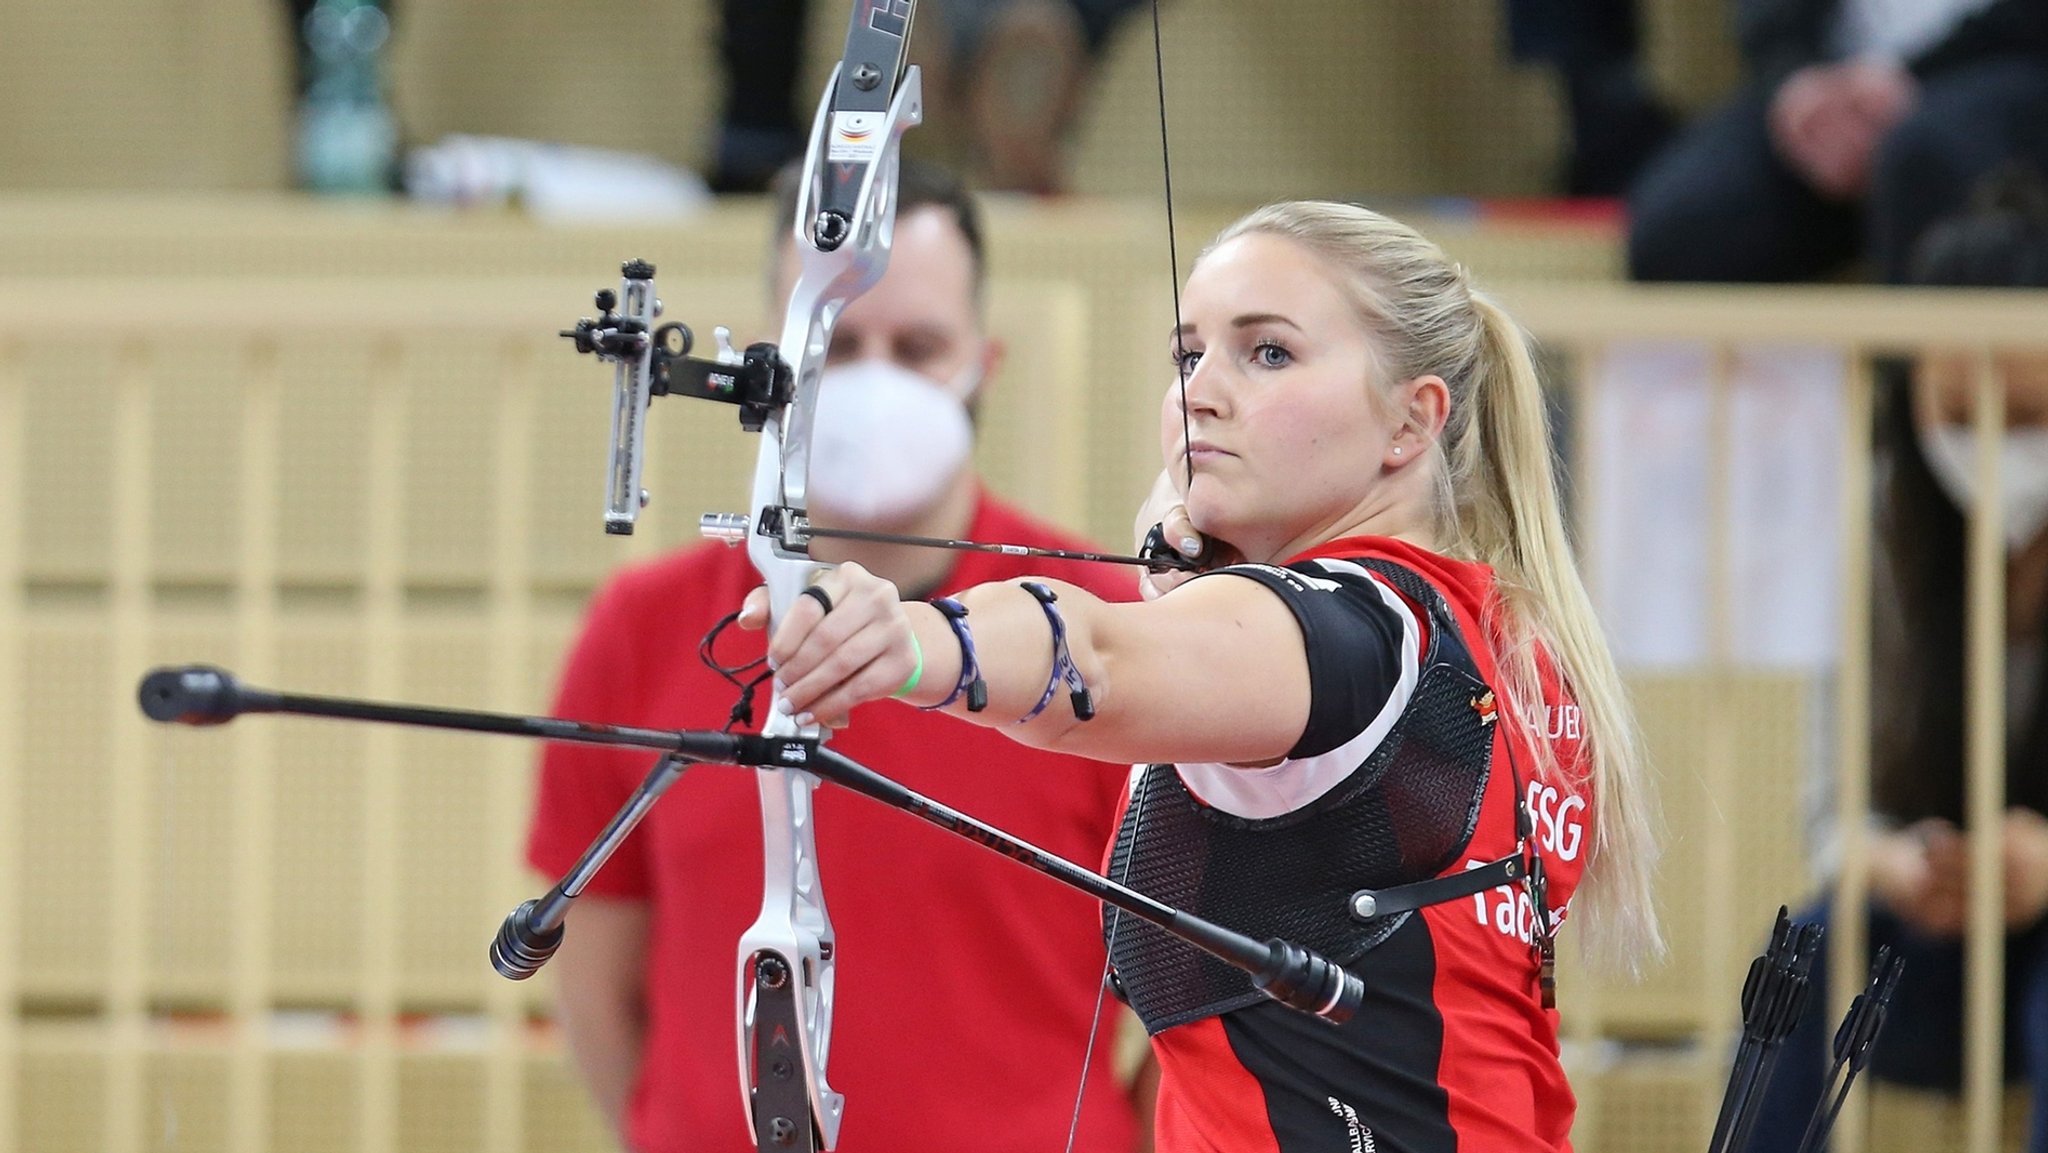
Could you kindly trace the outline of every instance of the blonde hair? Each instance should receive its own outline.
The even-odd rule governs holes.
[[[1494,570],[1503,608],[1484,623],[1511,717],[1542,716],[1540,657],[1546,653],[1581,712],[1595,816],[1592,844],[1576,908],[1583,911],[1588,953],[1612,969],[1630,971],[1662,951],[1650,883],[1658,850],[1649,779],[1627,695],[1575,563],[1562,517],[1546,404],[1525,333],[1433,243],[1402,223],[1354,205],[1309,201],[1274,204],[1253,212],[1220,233],[1207,252],[1237,237],[1260,234],[1283,237],[1306,247],[1335,270],[1376,343],[1387,388],[1426,375],[1440,376],[1450,389],[1449,415],[1441,435],[1435,516],[1438,548],[1449,555],[1486,564]],[[1555,776],[1559,767],[1546,725],[1528,724],[1542,772]]]

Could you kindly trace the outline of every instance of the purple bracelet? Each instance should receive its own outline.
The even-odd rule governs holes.
[[[961,672],[953,690],[941,703],[923,707],[929,710],[947,708],[965,695],[969,712],[977,713],[986,709],[988,702],[987,686],[980,673],[975,645],[966,621],[968,610],[960,601],[949,597],[937,597],[927,602],[946,619],[960,644],[962,656]]]

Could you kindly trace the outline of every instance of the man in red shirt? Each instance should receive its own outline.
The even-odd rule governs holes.
[[[839,1153],[1043,1152],[1064,1147],[1104,966],[1099,911],[1090,899],[905,815],[827,785],[816,794],[816,850],[836,937],[836,1009],[828,1076],[848,1100]],[[735,1153],[753,1149],[735,1067],[737,940],[759,911],[762,851],[756,784],[747,770],[700,765],[677,783],[579,900],[558,958],[559,1012],[579,1069],[598,1104],[634,1153]],[[820,393],[809,511],[823,525],[1071,548],[1080,544],[986,495],[972,466],[972,404],[1003,353],[982,327],[982,242],[977,211],[954,177],[905,161],[888,273],[840,316]],[[720,728],[738,692],[697,660],[698,641],[759,582],[744,552],[709,543],[618,574],[595,599],[561,681],[556,714],[596,722],[692,728]],[[880,772],[1077,862],[1098,862],[1110,838],[1125,774],[1115,766],[1021,748],[990,730],[896,706],[857,710],[833,747]],[[649,754],[552,745],[543,761],[527,859],[550,877],[565,871],[652,764]],[[1053,575],[1114,599],[1135,599],[1134,575],[1104,567],[894,546],[818,542],[820,559],[852,560],[926,597],[1009,576]],[[1125,1153],[1139,1140],[1132,1102],[1116,1080],[1107,1037],[1092,1060],[1076,1150]],[[786,225],[794,213],[794,185],[784,182],[776,299],[787,300],[797,268]],[[728,666],[762,656],[762,634],[727,630],[717,654]]]

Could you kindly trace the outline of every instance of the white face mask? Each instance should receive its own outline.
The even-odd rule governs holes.
[[[941,384],[886,360],[870,359],[826,368],[821,379],[810,457],[809,502],[813,509],[849,526],[885,527],[899,525],[934,506],[947,494],[972,452],[973,436],[964,401],[979,384],[978,364],[950,384]]]
[[[2028,545],[2048,526],[2048,428],[2026,427],[2007,429],[2000,453],[2004,537],[2009,551],[2016,552]],[[1970,426],[1943,425],[1922,430],[1922,441],[1929,467],[1946,492],[1967,514],[1974,504],[1975,470],[1975,438]]]

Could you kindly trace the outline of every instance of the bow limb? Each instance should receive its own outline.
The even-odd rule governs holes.
[[[886,269],[893,239],[900,136],[923,118],[920,71],[904,67],[914,0],[856,0],[843,59],[835,70],[814,121],[792,228],[800,265],[777,347],[781,370],[794,378],[787,401],[766,410],[752,488],[755,529],[748,537],[749,556],[769,588],[772,627],[825,566],[813,561],[793,527],[803,522],[817,393],[834,326],[845,305],[873,285]],[[818,778],[799,770],[763,769],[757,775],[763,822],[764,869],[762,910],[739,942],[739,1061],[749,1126],[759,1149],[831,1149],[836,1143],[845,1099],[827,1083],[834,987],[833,934],[820,883],[811,816]],[[799,728],[785,710],[781,683],[776,681],[765,736],[826,736],[818,727]]]

